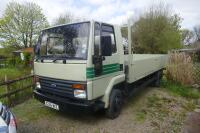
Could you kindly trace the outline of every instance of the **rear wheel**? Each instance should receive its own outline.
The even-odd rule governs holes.
[[[106,116],[111,119],[114,119],[118,117],[121,111],[123,101],[123,97],[121,91],[116,89],[115,89],[113,90],[112,91],[110,96],[109,105],[109,106],[106,110]]]
[[[155,80],[153,81],[152,86],[157,87],[158,87],[160,86],[160,82],[162,78],[162,74],[163,74],[162,70],[157,72],[156,72],[155,76]]]

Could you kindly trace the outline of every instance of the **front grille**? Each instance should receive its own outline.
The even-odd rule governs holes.
[[[74,81],[63,80],[50,78],[44,77],[39,77],[39,79],[41,87],[40,91],[44,92],[45,93],[49,93],[47,94],[54,95],[68,98],[72,98],[74,97],[72,85],[75,84],[79,83],[83,84],[85,83]]]

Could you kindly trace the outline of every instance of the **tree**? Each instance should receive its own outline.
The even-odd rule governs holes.
[[[72,13],[69,11],[68,10],[65,14],[61,14],[59,17],[54,20],[53,25],[58,25],[70,23],[78,21],[86,20],[83,18],[77,17]]]
[[[135,22],[135,23],[132,27],[132,32],[133,30],[132,36],[134,51],[137,53],[167,53],[168,50],[173,49],[180,48],[181,46],[181,35],[180,26],[181,18],[176,14],[171,14],[170,11],[169,7],[164,4],[158,4],[160,5],[155,5],[149,8],[147,12],[140,16],[139,20]]]
[[[196,38],[197,41],[200,42],[200,26],[195,26],[194,29],[194,31]]]
[[[181,33],[182,33],[182,43],[185,45],[191,45],[193,42],[194,37],[194,33],[191,31],[187,29],[183,29]]]
[[[69,23],[73,21],[74,21],[73,15],[69,12],[68,12],[63,15],[61,15],[57,18],[55,20],[53,25],[57,25]]]
[[[20,4],[16,2],[10,2],[7,6],[2,18],[0,20],[0,44],[5,46],[9,46],[18,48],[27,47],[31,47],[33,46],[33,42],[36,40],[41,29],[45,28],[48,24],[46,17],[43,15],[42,10],[37,4],[30,2],[28,2],[24,4]]]

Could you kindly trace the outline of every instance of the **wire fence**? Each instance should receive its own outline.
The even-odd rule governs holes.
[[[196,83],[200,84],[200,62],[195,62],[193,66],[194,68],[194,75],[195,77]]]

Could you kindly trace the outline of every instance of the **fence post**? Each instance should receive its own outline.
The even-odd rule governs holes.
[[[10,108],[11,104],[11,99],[10,94],[9,96],[7,96],[8,105]],[[7,84],[6,85],[6,93],[9,93],[10,91],[10,87],[9,83]],[[7,82],[8,81],[7,76],[6,74],[5,76],[5,82]]]

